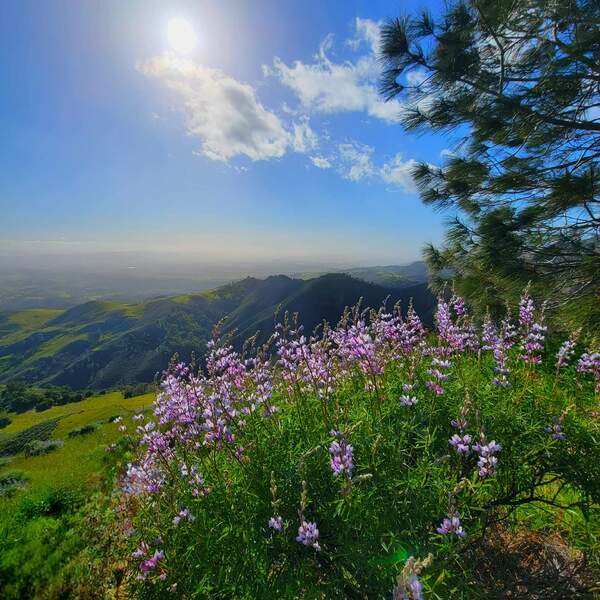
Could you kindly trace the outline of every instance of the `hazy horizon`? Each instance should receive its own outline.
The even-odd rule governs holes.
[[[281,274],[293,277],[310,277],[329,272],[337,272],[360,268],[385,267],[390,265],[361,264],[329,261],[296,261],[273,258],[262,261],[215,261],[190,254],[138,252],[105,253],[38,255],[0,255],[0,311],[34,308],[67,308],[89,300],[115,300],[137,302],[160,296],[168,296],[205,291],[250,276],[260,278]]]

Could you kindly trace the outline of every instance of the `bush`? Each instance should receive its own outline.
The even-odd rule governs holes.
[[[28,457],[41,455],[49,453],[56,449],[61,448],[64,444],[63,440],[59,439],[54,439],[52,440],[34,440],[27,443],[24,448],[24,455]]]
[[[19,518],[27,520],[43,516],[56,516],[66,513],[72,512],[81,505],[82,497],[81,493],[71,488],[58,487],[47,489],[22,499],[17,511]]]
[[[0,417],[0,429],[7,427],[12,421],[11,420],[9,417],[3,416],[4,417]]]
[[[48,440],[51,436],[58,423],[58,419],[52,419],[35,425],[17,433],[9,435],[0,439],[0,456],[9,456],[17,454],[24,451],[26,446],[33,441],[43,441]]]
[[[68,437],[70,438],[95,432],[99,427],[99,423],[90,423],[79,427],[72,430],[68,433]]]
[[[20,413],[33,409],[39,412],[46,410],[51,407],[81,401],[85,395],[82,391],[74,391],[65,386],[53,386],[41,387],[29,386],[22,382],[13,382],[8,384],[0,393],[0,407],[5,410]]]
[[[595,562],[598,550],[586,542],[599,535],[600,469],[595,441],[600,431],[593,412],[596,402],[584,356],[578,362],[581,375],[575,374],[570,346],[565,347],[558,363],[542,349],[545,331],[527,296],[523,301],[518,328],[506,320],[498,329],[488,321],[478,333],[460,298],[439,301],[436,336],[427,334],[412,311],[405,320],[385,312],[347,315],[338,328],[308,342],[295,325],[277,329],[277,365],[263,352],[247,361],[229,347],[212,346],[207,358],[207,375],[195,374],[180,364],[171,368],[155,405],[156,420],[145,424],[137,462],[130,464],[123,480],[120,512],[124,560],[135,557],[130,572],[131,587],[140,598],[162,598],[175,590],[180,597],[229,598],[390,598],[415,597],[420,585],[434,598],[489,598],[473,569],[475,555],[489,531],[498,527],[523,529],[535,520],[540,530],[561,531]]]
[[[140,384],[124,386],[123,391],[123,397],[126,399],[146,394],[154,390],[155,388],[154,384],[148,383],[140,383]]]
[[[81,519],[76,511],[80,504],[80,496],[73,491],[61,488],[53,490],[47,490],[23,496],[11,511],[0,512],[0,591],[3,600],[18,600],[24,598],[38,598],[46,600],[58,600],[62,598],[92,598],[92,594],[70,595],[62,585],[64,569],[73,561],[77,561],[78,555],[86,545],[94,546],[89,534],[89,527],[85,532],[77,527]]]
[[[15,491],[21,488],[26,484],[28,478],[23,472],[11,472],[0,475],[0,496],[10,495]]]

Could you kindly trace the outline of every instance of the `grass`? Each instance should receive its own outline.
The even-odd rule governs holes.
[[[7,322],[17,325],[22,329],[31,330],[37,329],[51,320],[55,318],[64,312],[64,310],[58,309],[30,309],[12,313]]]
[[[0,346],[5,346],[16,343],[24,339],[30,334],[43,328],[46,331],[51,331],[59,329],[51,326],[43,327],[49,322],[63,313],[63,310],[53,309],[31,309],[10,313],[0,329]]]
[[[82,484],[93,483],[97,478],[97,473],[101,468],[106,446],[114,442],[119,436],[115,424],[105,422],[113,416],[120,415],[126,416],[149,407],[154,397],[152,393],[127,399],[124,399],[120,391],[107,394],[91,397],[80,402],[53,407],[43,412],[30,411],[20,414],[9,413],[12,422],[2,430],[2,435],[15,434],[50,421],[57,420],[57,425],[52,434],[51,439],[65,439],[64,446],[49,454],[33,457],[15,456],[6,464],[0,466],[0,476],[12,471],[19,471],[25,473],[29,479],[26,491],[36,491],[49,485],[70,486],[78,487]],[[71,431],[97,422],[103,422],[95,431],[84,436],[67,436]]]
[[[145,305],[142,303],[125,303],[117,301],[101,301],[101,307],[107,312],[120,312],[126,316],[131,317],[138,318],[144,315]]]
[[[44,309],[32,309],[16,312],[10,314],[0,330],[0,346],[5,346],[16,343],[25,339],[34,332],[53,333],[58,331],[57,335],[39,347],[33,359],[43,358],[49,356],[75,341],[87,339],[86,335],[77,333],[79,328],[71,324],[67,330],[60,326],[46,325],[51,321],[65,312],[64,310]],[[142,303],[126,303],[115,301],[97,301],[98,319],[112,313],[120,313],[127,317],[134,318],[139,318],[143,316],[146,306]],[[88,327],[91,322],[85,322],[80,327]]]
[[[74,334],[65,334],[54,337],[47,342],[40,346],[34,355],[28,360],[36,360],[41,358],[50,357],[72,343],[79,341],[87,340],[88,336],[85,334],[72,335]]]
[[[80,511],[105,480],[113,456],[104,450],[121,437],[116,424],[108,421],[117,415],[128,416],[147,409],[155,396],[150,394],[124,399],[120,391],[88,398],[76,403],[53,407],[40,413],[34,411],[18,414],[8,413],[13,422],[1,432],[2,437],[22,435],[29,431],[46,428],[48,422],[56,425],[51,434],[50,441],[64,440],[64,444],[48,453],[27,457],[23,453],[0,460],[0,595],[1,599],[39,598],[57,600],[61,598],[90,598],[98,581],[89,581],[90,563],[86,558],[77,560],[95,545],[90,540],[90,528]],[[75,581],[69,582],[71,564],[84,569],[74,575]],[[88,577],[88,588],[82,592],[78,582]],[[67,435],[88,428],[93,430],[83,435]]]

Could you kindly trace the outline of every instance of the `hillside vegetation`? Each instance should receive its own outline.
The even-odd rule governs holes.
[[[62,311],[31,310],[14,313],[0,313],[0,381],[24,380],[29,383],[67,385],[73,388],[108,389],[141,382],[151,382],[165,367],[174,353],[189,361],[193,352],[201,355],[215,325],[224,318],[222,330],[234,334],[234,343],[238,345],[247,338],[259,332],[259,341],[264,341],[273,331],[275,310],[301,313],[307,329],[311,330],[323,320],[336,323],[345,307],[363,298],[365,306],[378,306],[389,294],[391,304],[401,299],[406,307],[413,298],[416,307],[426,316],[432,314],[433,298],[424,284],[395,291],[341,274],[331,274],[305,281],[284,276],[275,276],[262,280],[250,278],[202,293],[160,298],[137,304],[108,301],[93,301]]]
[[[148,408],[153,400],[153,395],[124,399],[121,393],[114,393],[93,397],[72,404],[53,407],[41,413],[31,411],[19,414],[10,414],[11,423],[0,432],[0,448],[9,449],[0,460],[0,598],[15,598],[60,597],[60,591],[53,597],[52,580],[62,577],[61,572],[88,547],[90,540],[100,535],[98,531],[91,532],[82,528],[82,508],[103,482],[109,470],[107,451],[118,441],[120,434],[111,420],[132,415]],[[27,444],[44,448],[40,454],[28,455]],[[75,594],[74,598],[87,596]]]
[[[230,347],[211,342],[206,371],[198,373],[181,363],[169,369],[151,415],[129,425],[126,440],[139,446],[119,483],[120,492],[104,518],[111,535],[113,561],[126,564],[125,573],[104,573],[106,586],[122,585],[136,598],[387,598],[417,600],[424,598],[592,598],[598,590],[600,515],[600,482],[598,400],[600,389],[600,353],[578,345],[577,338],[548,341],[543,317],[526,293],[520,303],[517,321],[474,323],[460,297],[438,300],[435,335],[427,333],[414,311],[405,318],[387,311],[348,313],[337,327],[309,340],[293,323],[284,321],[277,329],[275,366],[264,349],[248,359]]]

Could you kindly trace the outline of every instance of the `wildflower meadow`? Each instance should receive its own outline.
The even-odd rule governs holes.
[[[347,311],[335,329],[325,325],[308,337],[295,318],[285,318],[266,345],[238,352],[216,335],[203,368],[174,362],[165,374],[152,410],[115,425],[123,432],[124,462],[112,500],[112,526],[119,540],[116,560],[124,562],[124,578],[136,598],[385,598],[417,600],[422,598],[593,597],[598,561],[600,482],[599,438],[600,353],[581,332],[561,336],[547,331],[543,306],[536,306],[526,290],[518,307],[499,322],[473,320],[464,301],[455,295],[439,298],[433,332],[426,329],[412,307],[362,311],[359,306]],[[513,541],[529,539],[532,554],[549,544],[571,553],[550,585],[557,595],[540,596],[490,556],[508,556]],[[582,569],[570,572],[576,558]]]

